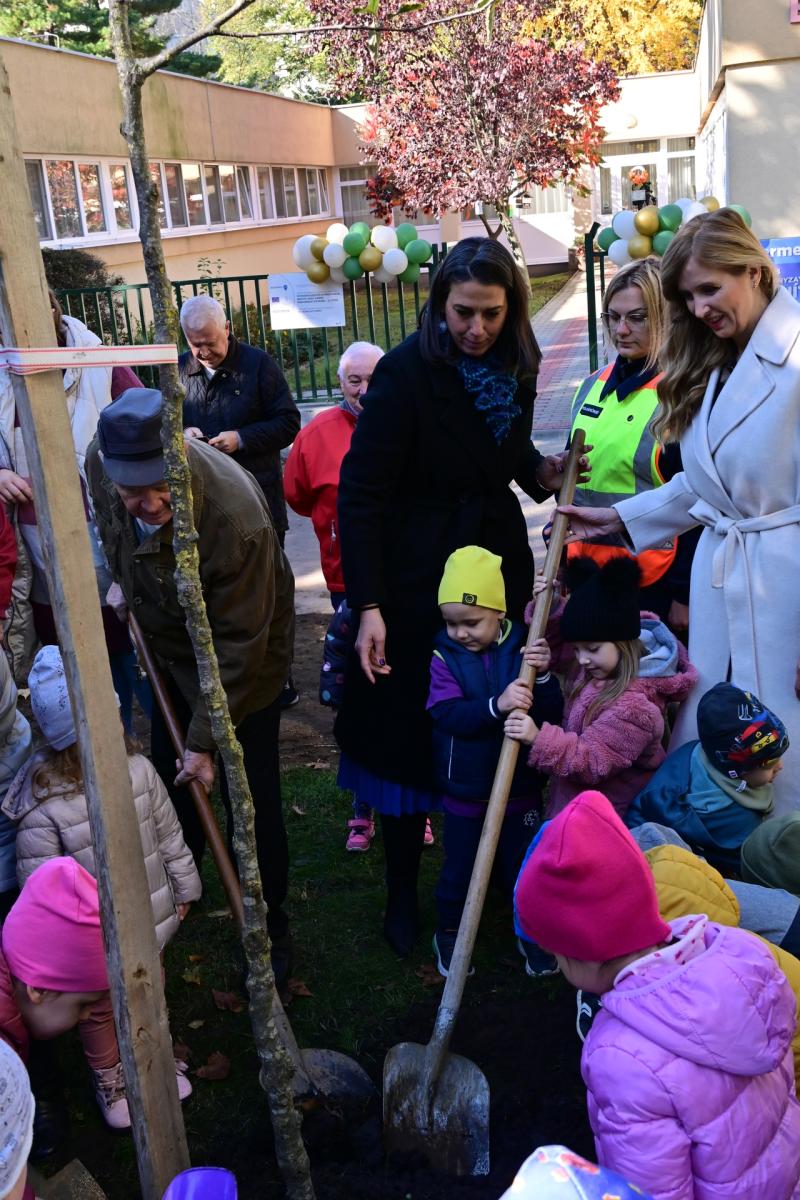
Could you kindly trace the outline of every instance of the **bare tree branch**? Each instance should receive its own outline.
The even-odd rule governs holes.
[[[137,65],[142,79],[146,78],[162,67],[166,67],[176,56],[184,52],[204,39],[217,34],[221,26],[229,21],[253,4],[256,0],[237,0],[233,5],[215,18],[201,29],[190,34],[165,48],[157,54],[146,59],[139,59]]]

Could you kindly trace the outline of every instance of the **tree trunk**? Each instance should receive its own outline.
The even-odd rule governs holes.
[[[249,1013],[260,1064],[260,1082],[268,1097],[277,1159],[291,1200],[314,1200],[308,1157],[302,1140],[300,1116],[294,1107],[292,1087],[293,1067],[271,1017],[274,986],[265,906],[257,860],[252,799],[246,777],[241,747],[236,737],[222,684],[200,582],[196,530],[194,525],[190,474],[183,441],[182,392],[176,365],[160,367],[160,384],[164,399],[164,441],[166,476],[172,500],[177,589],[197,662],[200,687],[210,715],[213,735],[225,765],[233,818],[235,852],[243,895],[244,917],[242,940],[248,968]],[[123,103],[122,133],[128,144],[140,213],[140,238],[153,311],[156,342],[178,342],[179,323],[165,264],[159,226],[156,190],[151,177],[144,135],[142,88],[147,76],[133,55],[130,37],[127,0],[110,0],[109,17]]]
[[[505,234],[515,261],[521,272],[524,279],[530,301],[532,293],[529,274],[523,251],[511,218],[506,209],[498,207],[498,213],[502,230]]]

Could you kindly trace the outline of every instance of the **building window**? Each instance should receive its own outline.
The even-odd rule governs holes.
[[[275,215],[272,194],[270,175],[270,168],[265,166],[259,166],[257,169],[258,187],[260,203],[261,216],[262,220],[273,220]]]
[[[54,220],[56,238],[76,238],[82,236],[82,230],[74,168],[74,164],[68,160],[48,160],[46,166],[47,177]]]
[[[630,209],[632,205],[632,196],[633,186],[628,175],[632,167],[626,165],[620,168],[622,209]],[[657,176],[657,165],[653,162],[642,163],[649,176],[650,185],[653,195],[655,195]],[[641,196],[636,198],[641,201]]]
[[[189,221],[192,226],[207,225],[200,166],[196,163],[186,164],[182,164],[183,184]]]
[[[87,164],[81,163],[78,167],[85,224],[87,234],[106,232],[107,226],[101,190],[99,168],[97,164]]]
[[[380,222],[370,211],[365,191],[367,180],[375,175],[375,168],[372,164],[339,168],[339,175],[343,212],[343,222],[349,226],[357,221],[363,221],[372,227]]]
[[[275,198],[275,209],[277,218],[287,218],[299,216],[297,192],[294,169],[277,167],[272,170]]]
[[[164,229],[168,228],[168,223],[164,199],[164,187],[162,177],[161,164],[152,162],[150,164],[151,178],[157,193],[157,205],[160,229]]]
[[[25,161],[26,172],[29,190],[36,223],[39,240],[50,240],[52,236],[42,168],[42,162],[38,161]]]
[[[236,170],[236,177],[238,188],[241,220],[254,220],[254,211],[252,199],[251,186],[250,167],[242,165],[237,165]]]
[[[172,163],[164,163],[164,174],[166,182],[166,190],[169,208],[169,221],[172,228],[188,226],[188,222],[182,182],[182,176],[180,164]]]
[[[109,169],[112,203],[117,229],[122,230],[133,230],[133,224],[127,166],[123,164],[111,164]]]
[[[209,218],[210,224],[221,224],[223,220],[221,201],[221,192],[218,166],[206,164],[204,168],[206,190]]]
[[[530,185],[518,200],[517,206],[519,214],[528,215],[541,215],[568,212],[569,204],[566,186],[562,182],[550,187],[541,187]]]
[[[668,158],[668,201],[672,202],[677,199],[686,197],[694,200],[696,196],[695,183],[695,160],[694,155]]]
[[[324,171],[311,168],[301,168],[298,172],[300,188],[301,208],[304,216],[317,215],[327,212],[327,196],[324,181]]]
[[[600,208],[601,214],[608,214],[612,213],[611,183],[611,169],[602,165],[599,169],[600,181]]]
[[[611,143],[607,142],[603,143],[601,149],[604,158],[621,155],[634,156],[657,153],[660,151],[660,139],[652,139],[648,140],[631,141]]]
[[[691,136],[689,137],[667,138],[667,152],[682,152],[695,150],[695,137]]]

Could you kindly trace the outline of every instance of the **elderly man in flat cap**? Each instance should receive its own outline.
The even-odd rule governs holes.
[[[288,849],[281,804],[278,750],[281,691],[289,670],[294,624],[294,580],[275,531],[265,496],[255,479],[230,458],[197,439],[187,442],[202,584],[220,670],[254,802],[258,859],[266,902],[276,978],[280,987],[288,972],[290,939],[284,905],[288,880]],[[128,389],[100,415],[96,439],[88,452],[86,466],[99,532],[116,586],[118,611],[130,606],[161,666],[186,737],[183,760],[175,776],[175,756],[160,711],[153,712],[150,755],[169,789],[189,846],[199,864],[205,846],[204,835],[185,784],[196,778],[209,790],[214,782],[215,745],[208,712],[200,690],[196,662],[175,586],[171,496],[165,477],[161,436],[162,393],[151,389]],[[230,817],[227,782],[221,765],[220,791]]]

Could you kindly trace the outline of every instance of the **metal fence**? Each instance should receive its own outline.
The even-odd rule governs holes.
[[[598,311],[602,311],[605,288],[605,263],[607,255],[596,248],[595,239],[600,226],[596,221],[584,236],[584,244],[586,275],[589,358],[590,373],[595,372],[599,367]]]
[[[339,394],[336,372],[339,358],[348,344],[359,339],[373,342],[388,350],[416,328],[420,310],[430,290],[431,279],[448,246],[434,246],[432,260],[422,268],[418,283],[375,284],[369,275],[345,285],[346,326],[310,330],[274,331],[270,322],[268,275],[233,277],[208,277],[172,282],[177,308],[189,297],[207,293],[220,301],[238,339],[267,350],[276,358],[297,401],[324,401]],[[63,289],[56,294],[65,312],[85,323],[106,344],[151,344],[154,331],[148,284],[127,284],[96,289]],[[144,384],[157,385],[157,368],[142,368],[139,372]],[[181,332],[181,350],[187,349]]]

